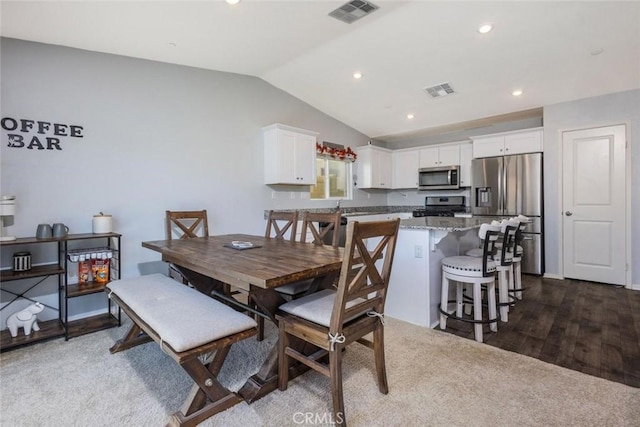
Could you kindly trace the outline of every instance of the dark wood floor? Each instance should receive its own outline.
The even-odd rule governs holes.
[[[522,299],[510,310],[508,323],[498,323],[498,333],[491,333],[486,325],[484,329],[485,344],[497,347],[536,358],[546,362],[635,387],[640,387],[640,292],[610,285],[584,281],[543,279],[535,276],[523,275],[523,284],[526,289]],[[446,331],[465,338],[474,339],[472,325],[449,318]]]

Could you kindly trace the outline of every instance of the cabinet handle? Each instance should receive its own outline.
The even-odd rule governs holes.
[[[500,152],[504,151],[502,150],[504,149],[499,149]]]

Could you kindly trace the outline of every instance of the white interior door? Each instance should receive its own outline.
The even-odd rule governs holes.
[[[626,147],[625,126],[621,125],[563,133],[563,273],[565,277],[620,285],[625,284],[626,268],[626,228],[625,215],[626,211],[625,166]]]

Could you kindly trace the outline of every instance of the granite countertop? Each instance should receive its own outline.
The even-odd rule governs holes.
[[[468,218],[448,217],[421,217],[405,219],[401,219],[400,226],[401,229],[421,229],[430,230],[453,231],[467,231],[475,228],[479,228],[481,224],[488,222],[496,218],[490,217],[479,216]]]

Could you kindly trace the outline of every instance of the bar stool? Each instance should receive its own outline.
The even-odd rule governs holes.
[[[513,266],[512,273],[512,277],[510,281],[510,294],[518,301],[522,299],[522,292],[524,289],[522,286],[521,262],[524,251],[522,244],[524,230],[531,221],[528,217],[520,215],[511,219],[519,224],[515,236],[515,250],[512,264]]]
[[[497,332],[495,289],[496,262],[491,259],[491,255],[494,251],[494,245],[499,236],[501,227],[498,225],[482,224],[478,234],[483,243],[483,253],[481,257],[461,256],[446,257],[442,261],[442,278],[441,301],[438,307],[440,312],[440,326],[441,330],[446,330],[446,321],[448,317],[474,324],[475,341],[483,342],[483,334],[482,325],[488,323],[491,331]],[[463,318],[463,307],[464,303],[463,288],[467,283],[473,286],[473,319]],[[487,287],[488,303],[488,319],[483,321],[482,310],[482,285]],[[456,300],[449,300],[449,280],[457,281]],[[448,305],[451,301],[456,303],[455,315],[448,312]]]
[[[496,267],[498,278],[498,304],[500,315],[500,320],[504,322],[508,322],[508,317],[509,307],[515,303],[515,297],[512,298],[509,291],[513,286],[512,282],[513,274],[513,263],[515,243],[515,233],[518,228],[519,222],[504,219],[500,224],[502,242],[496,243],[496,251],[492,259],[496,262]]]

